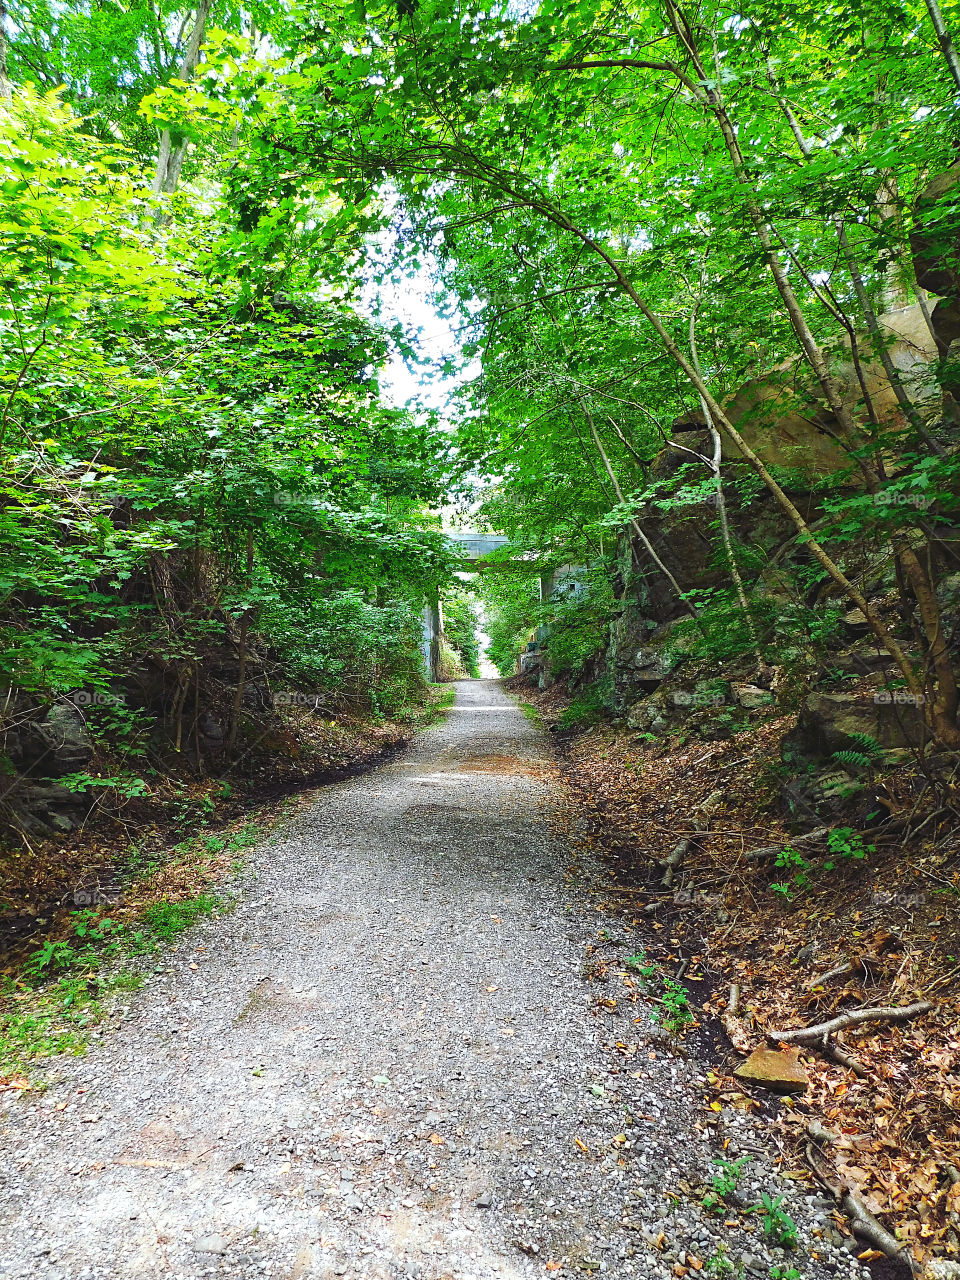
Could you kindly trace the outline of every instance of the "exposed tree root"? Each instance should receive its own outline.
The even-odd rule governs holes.
[[[848,1053],[825,1036],[822,1041],[816,1043],[811,1047],[819,1053],[851,1071],[861,1079],[869,1079],[869,1073],[860,1061],[853,1055]]]
[[[815,842],[826,837],[830,833],[831,827],[820,827],[804,835],[754,850],[747,851],[744,856],[747,861],[759,861],[777,856],[786,846],[793,847]]]
[[[710,815],[723,798],[724,792],[716,790],[706,797],[693,816],[692,825],[694,830],[692,835],[681,838],[667,857],[658,861],[664,872],[662,883],[664,888],[672,888],[677,869],[681,866],[688,851],[696,842],[698,837],[706,834],[709,829]]]
[[[849,1220],[851,1228],[856,1235],[891,1259],[899,1262],[911,1271],[915,1271],[916,1265],[908,1247],[900,1242],[878,1221],[844,1180],[833,1170],[826,1170],[815,1154],[813,1142],[806,1144],[806,1156],[808,1164],[819,1180],[834,1196],[840,1208]]]

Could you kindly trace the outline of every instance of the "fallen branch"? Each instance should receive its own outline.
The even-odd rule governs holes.
[[[816,829],[806,834],[782,840],[780,843],[745,852],[744,857],[747,861],[757,861],[775,856],[787,847],[793,848],[821,840],[829,834],[832,828],[824,826]],[[860,834],[865,838],[900,834],[904,825],[902,821],[892,822],[886,820],[878,825],[864,829]]]
[[[817,1051],[851,1071],[860,1079],[869,1079],[869,1073],[860,1061],[853,1055],[846,1052],[826,1037],[822,1041],[813,1046]]]
[[[734,1013],[726,1011],[721,1016],[721,1022],[728,1037],[735,1050],[740,1053],[747,1054],[751,1051],[753,1044],[751,1037],[744,1022]]]
[[[840,1136],[838,1132],[823,1125],[815,1116],[807,1125],[807,1133],[812,1142],[821,1148],[830,1146],[839,1141]]]
[[[709,828],[709,816],[723,797],[723,791],[717,790],[709,795],[695,811],[692,822],[693,834],[680,839],[672,851],[666,858],[657,861],[664,870],[662,884],[663,888],[672,888],[676,871],[683,862],[690,847],[700,835],[706,834]]]
[[[851,973],[854,968],[853,961],[847,960],[814,980],[808,984],[808,990],[824,985],[836,977],[844,976]]]
[[[840,1206],[850,1220],[853,1232],[890,1258],[905,1263],[913,1270],[913,1262],[906,1245],[902,1244],[889,1232],[883,1227],[849,1187],[845,1187],[840,1200]]]
[[[773,1042],[811,1044],[845,1028],[868,1022],[906,1022],[934,1008],[933,1002],[922,1001],[906,1006],[881,1006],[849,1011],[830,1020],[812,1027],[789,1030],[769,1030],[766,1037]]]
[[[960,1280],[960,1263],[944,1258],[933,1258],[927,1260],[923,1273],[923,1280]]]
[[[757,861],[776,856],[786,847],[793,847],[817,841],[828,835],[832,828],[828,827],[821,827],[801,836],[755,850],[748,851],[743,855],[747,861]]]
[[[663,888],[672,888],[675,872],[682,864],[694,837],[685,837],[678,842],[672,851],[666,858],[657,860],[659,864],[664,870],[664,875],[662,879]]]
[[[749,1053],[752,1046],[751,1038],[746,1026],[738,1014],[740,991],[739,985],[734,983],[730,987],[729,996],[726,1009],[721,1016],[721,1021],[725,1031],[733,1046],[738,1052]]]

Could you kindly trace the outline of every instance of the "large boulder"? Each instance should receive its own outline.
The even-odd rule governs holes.
[[[627,727],[634,732],[657,733],[669,728],[671,708],[665,694],[661,692],[649,695],[630,707],[626,719]]]
[[[519,668],[520,674],[528,675],[532,677],[538,675],[542,668],[544,657],[543,653],[539,651],[531,652],[528,651],[520,655],[519,664]]]
[[[803,829],[829,824],[842,823],[858,827],[867,825],[883,800],[889,800],[882,782],[861,767],[856,758],[836,759],[836,753],[853,752],[869,761],[882,749],[891,750],[921,746],[927,738],[921,708],[912,702],[894,700],[907,695],[878,691],[872,694],[832,693],[810,693],[804,701],[796,728],[782,740],[782,758],[791,768],[791,776],[786,779],[781,790],[781,801],[792,828]]]
[[[754,684],[733,684],[733,694],[738,705],[742,708],[749,711],[756,710],[772,704],[775,699],[772,693]]]
[[[93,757],[94,748],[81,711],[71,703],[64,702],[53,705],[41,719],[24,721],[17,730],[6,734],[6,750],[16,771],[34,776],[55,778],[82,771]]]
[[[54,783],[40,783],[21,776],[3,778],[0,788],[0,800],[17,827],[28,835],[43,838],[56,834],[69,832],[79,823],[90,804],[89,798]]]
[[[960,291],[960,274],[957,249],[958,245],[954,207],[960,198],[960,162],[956,162],[945,170],[931,178],[918,199],[915,211],[915,229],[910,236],[915,270],[918,284],[930,293],[944,297],[956,297]]]
[[[818,387],[796,358],[744,384],[724,404],[724,409],[751,448],[769,465],[796,471],[812,480],[852,468],[851,458],[837,441],[836,422]],[[889,356],[910,396],[922,413],[937,414],[940,407],[939,389],[930,372],[940,353],[919,305],[894,308],[878,318]],[[861,355],[860,371],[874,411],[882,422],[902,426],[904,414],[880,361],[868,351]],[[866,420],[859,375],[851,357],[849,339],[840,338],[833,351],[835,373],[852,414],[861,420]],[[724,436],[723,457],[737,460],[741,451]],[[847,483],[856,488],[862,481],[853,473]]]
[[[810,693],[803,702],[796,728],[784,739],[785,757],[799,752],[810,756],[827,758],[839,751],[862,750],[857,741],[858,736],[868,737],[885,749],[922,745],[927,737],[922,708],[908,695],[900,691],[882,691],[871,693]]]
[[[676,664],[675,660],[656,648],[645,647],[637,650],[630,665],[631,669],[629,679],[633,688],[645,692],[654,692],[671,672]]]

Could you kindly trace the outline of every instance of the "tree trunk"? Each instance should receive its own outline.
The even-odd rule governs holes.
[[[839,222],[837,227],[838,241],[867,328],[872,340],[874,350],[881,363],[885,375],[905,416],[932,452],[942,455],[944,451],[927,433],[916,408],[905,389],[900,372],[894,364],[881,331],[878,317],[867,292],[843,223]],[[804,161],[809,162],[811,158],[811,148],[790,105],[781,94],[778,82],[768,61],[767,76],[777,101],[788,123]],[[921,309],[932,336],[936,338],[925,300],[920,300]]]
[[[698,76],[697,83],[682,77],[695,96],[713,114],[724,140],[737,181],[745,191],[747,211],[798,340],[842,432],[852,447],[857,441],[859,428],[843,397],[842,390],[810,328],[792,286],[783,269],[770,227],[757,200],[733,123],[720,96],[706,74],[691,28],[674,0],[667,0],[667,12],[675,35],[688,54]],[[931,727],[945,745],[960,746],[960,729],[957,725],[958,689],[948,657],[935,592],[921,563],[906,538],[891,531],[890,540],[903,565],[905,574],[918,602],[938,686],[929,715]],[[885,647],[897,661],[913,695],[923,699],[923,690],[905,653],[872,611],[864,608],[866,602],[820,546],[819,555],[810,542],[811,550],[852,600],[854,592],[864,603],[856,602],[874,631]],[[873,468],[863,468],[870,492],[879,490],[879,481]]]
[[[156,173],[152,186],[154,194],[173,194],[178,186],[180,174],[187,147],[186,140],[174,142],[170,129],[166,127],[161,135]],[[199,0],[194,22],[180,66],[177,72],[177,78],[184,81],[191,79],[199,57],[199,53],[209,16],[211,0]]]
[[[713,459],[704,459],[715,479],[717,507],[722,541],[738,600],[750,633],[757,662],[757,675],[762,674],[765,665],[757,631],[750,610],[744,584],[734,552],[721,476],[722,439],[713,420],[709,406],[701,394],[699,399],[713,447]],[[699,360],[696,342],[696,305],[691,314],[689,325],[689,342],[693,366],[702,379],[703,373]]]
[[[937,0],[926,0],[927,6],[940,48],[956,86],[960,91],[960,62],[951,37],[945,25],[939,5]]]
[[[234,696],[229,731],[225,747],[227,753],[233,750],[237,737],[245,683],[248,651],[248,632],[252,610],[248,607],[242,615],[240,626],[238,650],[238,667],[237,684]],[[247,534],[246,553],[246,574],[248,585],[252,575],[254,556],[253,530],[249,529]]]
[[[631,515],[629,519],[630,524],[647,553],[660,571],[667,578],[682,604],[692,617],[696,618],[696,613],[692,605],[683,599],[683,591],[673,574],[661,559],[637,520]],[[587,419],[592,436],[612,485],[618,502],[624,504],[625,498],[609,459],[600,439],[592,415],[581,400],[581,405]]]
[[[777,482],[761,459],[752,449],[730,420],[656,313],[642,298],[622,269],[598,242],[563,215],[551,210],[552,217],[602,258],[613,274],[622,290],[638,308],[656,332],[664,348],[684,373],[708,406],[715,422],[748,461],[795,526],[811,553],[851,602],[860,609],[881,646],[893,658],[903,675],[909,691],[923,703],[923,690],[910,659],[862,594],[849,580],[812,533],[803,516]],[[955,724],[941,723],[936,731],[945,745],[960,746],[960,732]]]
[[[4,0],[0,0],[0,101],[8,101],[12,99],[12,86],[8,77],[7,58],[7,46],[6,25],[7,11]]]

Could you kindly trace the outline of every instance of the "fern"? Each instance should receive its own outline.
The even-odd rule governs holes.
[[[833,753],[832,758],[842,764],[859,768],[868,768],[879,758],[883,756],[883,749],[880,743],[869,735],[857,732],[846,734],[852,744],[851,748],[840,750]]]
[[[842,764],[862,768],[866,768],[870,766],[871,762],[870,758],[866,755],[860,752],[851,750],[842,750],[833,753],[832,758]]]

